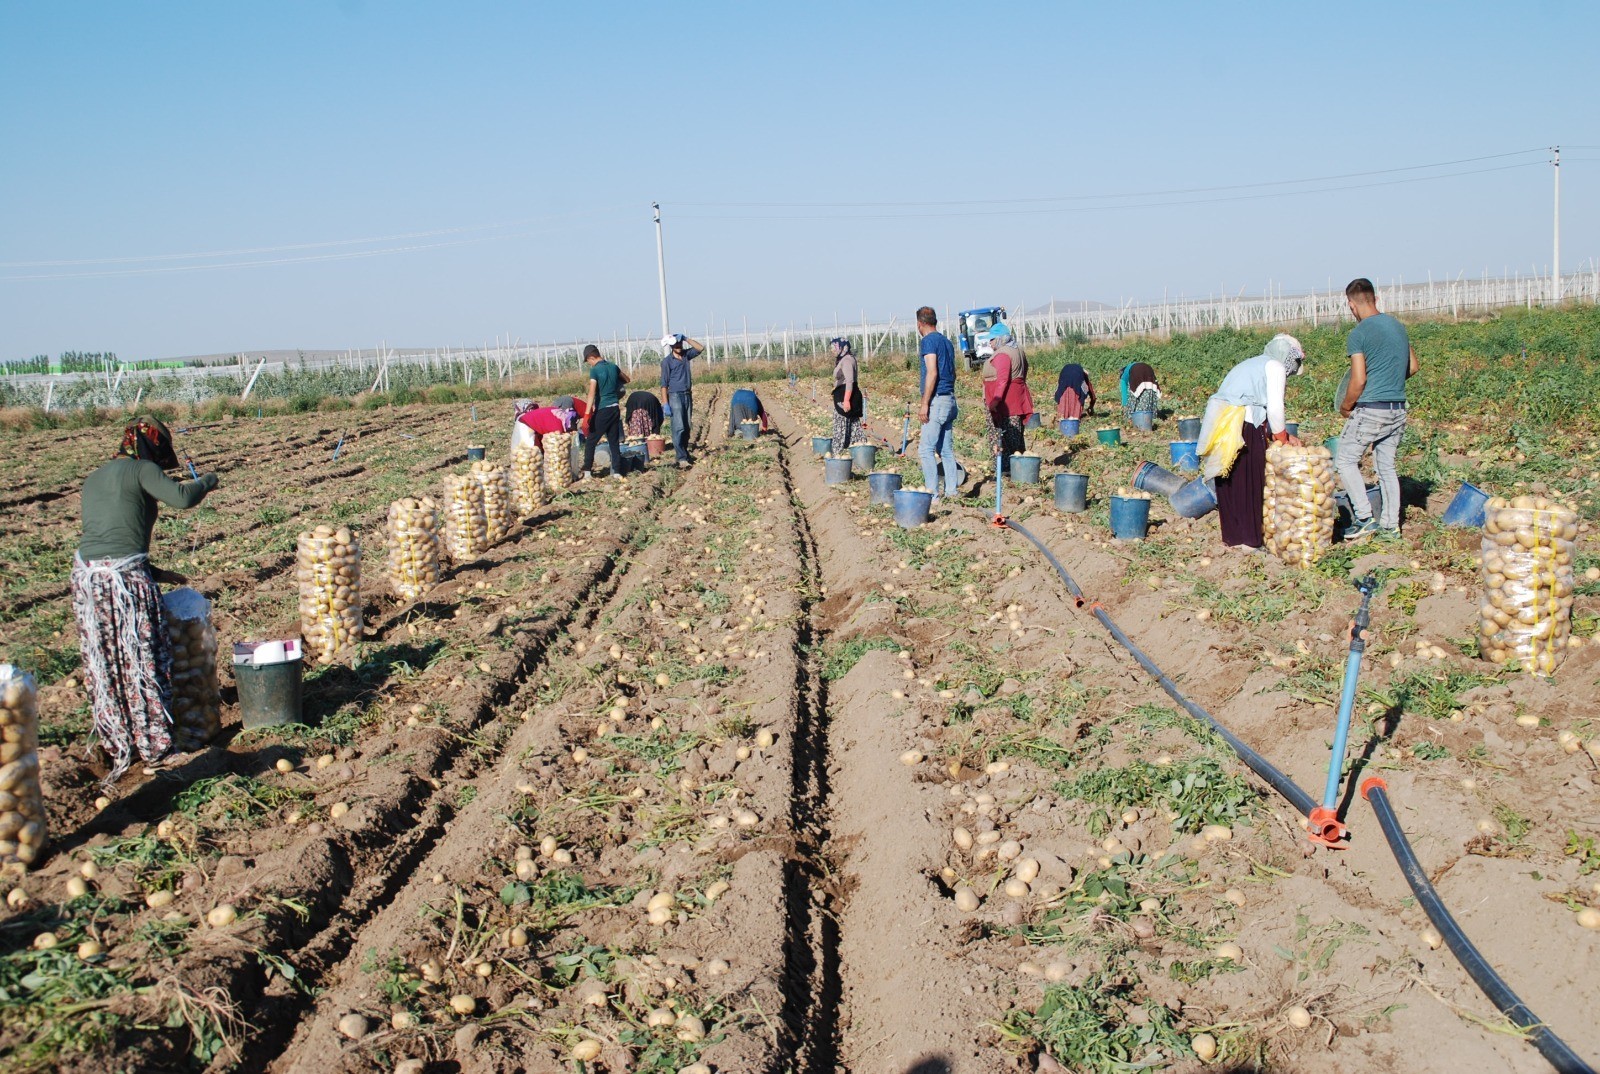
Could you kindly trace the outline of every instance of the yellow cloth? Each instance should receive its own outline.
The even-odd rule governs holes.
[[[1204,474],[1207,480],[1229,475],[1239,453],[1244,447],[1242,431],[1246,416],[1246,407],[1238,405],[1224,405],[1211,424],[1209,435],[1198,446],[1199,452],[1204,458]]]

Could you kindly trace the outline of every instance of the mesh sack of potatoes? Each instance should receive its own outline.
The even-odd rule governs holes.
[[[1266,456],[1263,533],[1267,550],[1287,564],[1295,566],[1310,566],[1331,548],[1336,517],[1335,478],[1331,454],[1322,446],[1295,446],[1273,442],[1268,448]]]
[[[526,516],[536,511],[544,504],[546,493],[544,481],[542,451],[535,445],[520,445],[512,451],[511,478],[513,505],[519,514]]]
[[[333,663],[362,637],[362,608],[360,592],[361,553],[359,543],[348,527],[319,526],[300,535],[297,546],[297,575],[302,636],[307,655],[322,665]]]
[[[571,464],[571,449],[574,439],[572,433],[548,433],[543,438],[546,485],[553,492],[559,492],[571,486],[573,482],[573,474]]]
[[[195,750],[210,742],[221,729],[221,704],[216,665],[217,639],[211,616],[211,602],[192,588],[185,587],[170,591],[162,596],[165,625],[172,654],[170,711],[173,715],[175,744],[180,751]]]
[[[1579,519],[1572,509],[1541,497],[1525,495],[1510,499],[1491,497],[1486,506],[1482,542],[1483,593],[1480,603],[1480,652],[1495,664],[1515,663],[1537,674],[1553,673],[1570,643],[1575,576],[1573,562]]]
[[[486,540],[491,546],[510,535],[513,519],[512,488],[506,468],[486,460],[472,462],[470,476],[482,486],[486,527]]]
[[[440,555],[439,516],[436,502],[429,496],[418,498],[408,497],[392,502],[388,512],[387,570],[390,586],[401,601],[414,601],[439,581],[439,559]]]
[[[471,475],[451,475],[445,478],[445,548],[454,562],[459,564],[475,559],[488,548],[483,486]]]
[[[0,864],[29,866],[37,860],[45,843],[46,821],[41,790],[38,756],[38,725],[37,690],[33,677],[8,664],[0,664]]]

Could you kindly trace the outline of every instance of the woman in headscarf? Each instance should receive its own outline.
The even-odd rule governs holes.
[[[534,430],[521,421],[522,417],[537,408],[536,400],[520,398],[513,401],[513,428],[511,438],[511,449],[513,453],[521,446],[537,446],[537,438]]]
[[[996,323],[989,331],[989,339],[994,351],[982,366],[984,401],[989,420],[988,438],[991,457],[1000,457],[1002,469],[1006,467],[1009,456],[1025,450],[1024,430],[1027,419],[1034,413],[1034,403],[1026,382],[1028,370],[1026,356],[1006,324]]]
[[[516,429],[513,436],[513,448],[519,444],[531,442],[535,447],[542,447],[543,438],[546,434],[572,431],[578,423],[578,414],[574,407],[574,400],[568,396],[557,398],[550,406],[541,407],[529,400],[517,400],[518,412],[515,419]],[[530,403],[527,409],[521,409],[521,403]]]
[[[170,677],[172,659],[157,581],[182,584],[185,579],[151,567],[149,557],[151,536],[161,502],[181,510],[194,507],[219,484],[216,474],[208,472],[189,482],[174,482],[164,472],[179,467],[169,429],[159,420],[144,416],[126,427],[118,455],[86,477],[81,498],[82,537],[71,572],[72,604],[80,635],[85,686],[90,698],[94,734],[112,761],[107,783],[116,781],[129,767],[135,753],[149,765],[159,765],[173,750]]]
[[[831,452],[835,455],[843,455],[859,439],[863,438],[864,396],[860,389],[858,361],[847,338],[837,337],[829,341],[835,360],[833,396],[834,413]]]
[[[661,402],[653,392],[641,390],[630,392],[625,402],[626,424],[626,435],[630,438],[643,438],[659,434],[664,421],[664,415]]]
[[[1148,363],[1138,362],[1130,365],[1126,370],[1123,397],[1124,405],[1131,414],[1146,413],[1153,415],[1156,413],[1161,395],[1153,368]]]
[[[1093,413],[1095,401],[1095,392],[1086,371],[1079,363],[1064,364],[1059,376],[1055,395],[1058,419],[1081,419],[1084,415]]]
[[[1283,333],[1270,340],[1263,352],[1234,366],[1207,404],[1199,440],[1205,476],[1214,479],[1224,545],[1252,548],[1262,547],[1265,473],[1268,439],[1299,446],[1300,440],[1285,429],[1285,391],[1287,378],[1303,372],[1304,352],[1297,338]]]

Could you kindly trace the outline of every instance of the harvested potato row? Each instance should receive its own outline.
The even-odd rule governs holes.
[[[1267,550],[1290,566],[1311,566],[1332,547],[1336,513],[1336,487],[1331,453],[1322,446],[1301,446],[1273,443],[1267,450],[1263,520],[1263,533]]]
[[[572,433],[548,433],[543,437],[544,449],[545,478],[548,488],[553,492],[561,492],[573,484],[573,475],[571,461]]]
[[[1485,508],[1485,524],[1481,544],[1484,588],[1480,603],[1480,651],[1494,664],[1516,663],[1535,674],[1553,674],[1571,641],[1571,615],[1575,582],[1573,559],[1579,518],[1572,509],[1542,497],[1519,496],[1511,500],[1491,498]]]
[[[31,865],[36,861],[45,843],[46,820],[41,789],[37,748],[38,732],[37,690],[33,677],[8,664],[0,665],[0,865]]]
[[[440,549],[438,509],[435,501],[429,496],[418,498],[409,497],[393,502],[388,510],[388,538],[387,561],[389,582],[396,596],[403,601],[414,601],[438,582]]]
[[[193,589],[183,588],[163,596],[164,619],[172,654],[171,685],[171,706],[176,747],[183,751],[195,750],[210,742],[221,729],[221,701],[216,668],[217,637],[211,618],[211,603]]]
[[[360,587],[361,555],[359,543],[347,527],[320,526],[300,535],[297,546],[297,575],[302,636],[307,654],[321,664],[333,664],[361,638],[363,629]]]
[[[470,475],[449,475],[445,480],[446,515],[445,522],[445,547],[452,560],[458,564],[475,559],[488,549],[488,544],[483,485]]]
[[[512,488],[506,469],[498,464],[484,460],[472,462],[471,477],[482,487],[486,528],[486,541],[490,546],[504,539],[510,534],[513,522],[512,507]]]
[[[543,454],[536,445],[520,445],[512,451],[511,478],[513,504],[518,513],[526,517],[539,509],[545,503],[546,497],[543,468]]]

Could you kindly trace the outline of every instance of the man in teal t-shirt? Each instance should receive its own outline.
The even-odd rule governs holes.
[[[953,429],[958,413],[955,396],[955,362],[953,346],[947,336],[938,331],[936,312],[925,305],[916,311],[916,326],[920,337],[919,352],[922,391],[919,412],[922,428],[919,458],[927,491],[933,493],[936,504],[939,500],[938,468],[942,460],[944,471],[944,497],[954,497],[958,487],[958,474],[953,445]]]
[[[583,479],[591,478],[596,445],[600,437],[606,436],[611,472],[614,477],[623,477],[620,447],[622,425],[620,407],[621,387],[631,379],[618,366],[603,358],[595,344],[584,347],[583,358],[589,366],[588,402],[588,416],[585,420]]]
[[[1378,312],[1374,287],[1368,278],[1357,278],[1346,287],[1347,303],[1357,323],[1346,341],[1351,368],[1339,411],[1347,420],[1340,435],[1336,464],[1342,485],[1350,501],[1354,522],[1344,535],[1346,540],[1360,540],[1375,536],[1392,538],[1400,536],[1400,487],[1396,462],[1407,421],[1406,381],[1419,370],[1418,361],[1404,325],[1390,315]],[[1370,446],[1382,495],[1382,519],[1373,520],[1360,463]]]

